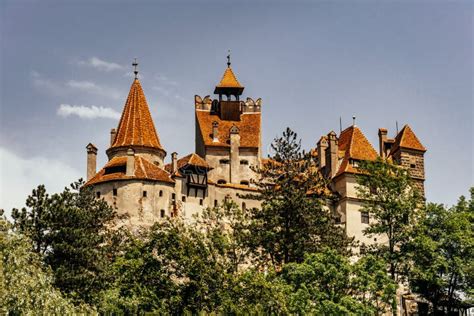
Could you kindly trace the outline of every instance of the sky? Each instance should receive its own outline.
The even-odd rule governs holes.
[[[90,141],[99,148],[98,168],[105,164],[111,129],[116,127],[133,79],[131,64],[136,57],[139,63],[139,75],[161,142],[168,154],[175,151],[182,156],[194,151],[194,95],[211,96],[225,69],[227,51],[231,50],[232,67],[240,82],[245,86],[244,97],[262,98],[263,143],[265,154],[271,141],[289,127],[296,131],[306,149],[314,148],[319,138],[332,130],[339,132],[340,116],[344,128],[352,124],[352,116],[376,150],[378,146],[377,128],[388,128],[390,138],[395,136],[396,126],[410,125],[425,147],[426,195],[428,201],[451,205],[473,185],[473,6],[469,1],[274,1],[45,1],[3,0],[0,4],[0,208],[23,207],[28,194],[39,184],[45,184],[49,192],[57,192],[80,177],[86,177],[86,146]]]

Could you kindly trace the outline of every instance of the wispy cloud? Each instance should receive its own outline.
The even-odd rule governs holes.
[[[59,192],[70,183],[77,180],[82,175],[76,169],[61,161],[45,157],[37,156],[32,156],[22,157],[15,153],[3,147],[0,147],[0,207],[6,211],[8,217],[12,207],[20,208],[24,206],[27,195],[31,194],[31,190],[41,184],[45,185],[49,193]]]
[[[57,111],[58,116],[67,117],[74,115],[86,119],[106,118],[113,119],[120,119],[120,113],[111,108],[107,107],[97,106],[92,105],[92,106],[77,105],[61,104]]]
[[[37,88],[45,91],[54,95],[62,95],[66,92],[65,91],[64,87],[60,84],[50,79],[46,78],[37,72],[36,71],[32,71],[30,75],[32,79],[33,85]]]
[[[178,84],[177,82],[171,79],[164,75],[159,74],[154,77],[161,83],[167,85],[173,86],[177,86]]]
[[[101,86],[93,82],[89,81],[81,81],[71,80],[66,83],[66,87],[77,89],[85,92],[94,93],[98,95],[114,98],[112,99],[119,99],[123,96],[122,95],[118,90],[113,88]]]
[[[101,71],[105,71],[107,72],[115,70],[121,70],[125,68],[125,67],[121,65],[116,63],[103,60],[97,57],[92,57],[86,60],[82,60],[77,62],[79,65],[83,65],[87,66],[92,67]]]

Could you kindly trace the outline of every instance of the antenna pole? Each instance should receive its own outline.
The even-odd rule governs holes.
[[[340,133],[342,133],[342,116],[340,116],[340,121],[339,119],[340,127]]]

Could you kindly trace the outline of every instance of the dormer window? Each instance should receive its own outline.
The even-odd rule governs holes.
[[[350,165],[351,165],[356,168],[359,167],[359,160],[353,159],[349,159],[349,161]]]

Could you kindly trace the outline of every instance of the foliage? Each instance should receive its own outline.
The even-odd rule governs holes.
[[[313,254],[307,254],[303,263],[291,263],[284,266],[282,277],[292,288],[289,298],[289,308],[292,313],[299,314],[311,314],[334,315],[344,314],[361,315],[370,315],[382,313],[390,309],[395,302],[396,285],[388,277],[384,265],[373,256],[363,259],[355,264],[351,264],[348,258],[331,249],[327,249],[322,252]]]
[[[324,207],[327,197],[327,184],[318,169],[312,156],[302,151],[301,146],[301,141],[297,138],[297,134],[288,128],[280,138],[276,138],[271,146],[274,153],[262,167],[255,170],[261,180],[255,183],[260,192],[252,197],[262,201],[261,209],[253,209],[250,229],[253,237],[251,245],[256,253],[260,252],[260,258],[265,261],[269,257],[272,264],[276,267],[289,262],[303,262],[305,252],[316,252],[327,246],[343,251],[347,251],[350,242],[342,229],[336,226],[328,208]]]
[[[96,199],[90,188],[83,188],[84,181],[79,180],[61,193],[50,196],[46,193],[44,186],[39,186],[27,200],[28,208],[24,208],[20,211],[16,210],[12,213],[15,228],[20,232],[32,238],[35,251],[44,256],[44,260],[52,269],[55,279],[55,285],[77,302],[82,302],[92,303],[96,294],[107,286],[108,278],[106,271],[112,257],[112,244],[114,235],[110,229],[116,214],[104,200]]]
[[[40,257],[37,253],[32,251],[31,246],[32,241],[29,238],[18,233],[12,232],[10,225],[0,213],[0,254],[1,258],[0,265],[0,314],[42,315],[47,314],[57,314],[94,313],[93,309],[85,305],[81,305],[77,308],[67,299],[63,297],[60,291],[53,286],[53,277],[51,271],[41,262]]]
[[[368,212],[371,218],[369,226],[363,232],[369,236],[378,235],[387,241],[373,245],[372,249],[386,261],[392,279],[397,281],[406,274],[407,264],[407,255],[406,246],[411,238],[414,225],[422,217],[423,205],[423,198],[414,186],[407,170],[390,162],[379,159],[375,161],[361,161],[358,168],[361,173],[357,178],[358,188],[358,197],[363,200],[362,212]]]
[[[421,222],[416,231],[411,250],[413,265],[410,281],[411,286],[414,292],[418,293],[433,304],[435,311],[441,302],[449,308],[455,307],[458,302],[462,300],[461,293],[465,296],[473,292],[474,269],[473,271],[474,253],[474,188],[471,188],[471,197],[469,201],[462,196],[456,205],[448,209],[442,205],[436,204],[428,204],[425,218]]]

